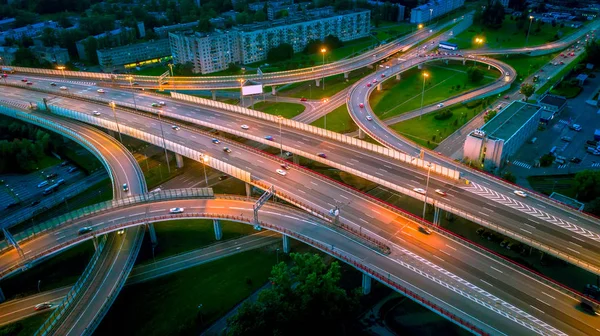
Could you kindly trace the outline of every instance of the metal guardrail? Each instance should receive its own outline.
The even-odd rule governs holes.
[[[64,316],[70,312],[74,303],[75,303],[79,293],[84,286],[88,285],[88,280],[93,270],[104,250],[107,241],[107,237],[106,235],[99,239],[101,239],[91,260],[86,267],[82,275],[63,299],[59,305],[44,322],[33,336],[45,336],[53,333],[55,328],[58,327],[57,322]]]

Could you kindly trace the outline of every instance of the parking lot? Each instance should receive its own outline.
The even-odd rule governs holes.
[[[585,103],[592,98],[600,86],[600,77],[587,79],[582,92],[575,98],[567,100],[567,106],[564,111],[550,122],[546,130],[535,132],[531,138],[536,137],[537,141],[533,144],[529,143],[524,144],[521,148],[512,158],[512,164],[506,168],[517,175],[563,174],[573,173],[586,169],[600,169],[600,156],[586,152],[586,148],[591,146],[585,142],[593,139],[595,129],[600,127],[600,116],[598,108]],[[563,164],[555,162],[551,167],[534,167],[535,163],[541,156],[550,152],[553,147],[556,147],[555,156],[562,156],[566,158],[567,162]],[[573,130],[571,126],[577,124],[582,126],[580,131]],[[578,158],[582,161],[578,163],[568,161],[572,158]]]

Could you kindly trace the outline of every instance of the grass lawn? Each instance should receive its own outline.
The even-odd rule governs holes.
[[[143,283],[125,287],[96,331],[97,335],[145,335],[196,335],[250,294],[265,283],[276,260],[275,252],[267,249],[260,249],[239,254]],[[197,308],[202,303],[202,309]]]
[[[471,49],[475,47],[474,41],[475,37],[484,38],[485,42],[485,47],[493,49],[496,48],[517,48],[525,46],[526,38],[526,34],[529,27],[529,20],[526,21],[525,25],[522,29],[518,29],[516,21],[512,20],[510,15],[507,14],[501,28],[497,29],[492,29],[484,27],[478,24],[474,24],[467,30],[450,39],[449,42],[456,43],[462,49]],[[561,29],[559,24],[554,27],[549,23],[539,26],[539,32],[537,29],[538,25],[537,21],[532,23],[527,46],[534,46],[541,45],[556,40],[555,35],[561,38],[572,33],[576,30],[566,26]]]
[[[463,105],[457,105],[450,108],[454,114],[449,119],[443,120],[439,120],[435,119],[436,112],[423,115],[421,121],[418,117],[389,126],[399,134],[417,143],[430,149],[434,149],[437,145],[480,112],[480,109],[469,109]]]
[[[495,57],[503,62],[507,63],[515,69],[518,75],[517,81],[522,81],[530,75],[536,72],[545,65],[549,63],[558,54],[550,54],[546,55],[532,57],[519,55],[499,56]]]
[[[533,189],[538,192],[548,195],[550,195],[553,191],[564,195],[570,197],[574,198],[576,194],[576,190],[574,186],[575,181],[574,180],[575,175],[571,174],[572,175],[560,175],[552,176],[554,175],[531,176],[527,177],[527,179]]]
[[[51,312],[47,311],[42,313],[34,315],[19,321],[0,327],[0,335],[15,336],[27,336],[34,335],[35,333],[46,319],[48,318]]]
[[[274,115],[280,115],[286,118],[290,119],[296,116],[301,113],[305,110],[305,106],[301,104],[285,102],[276,102],[266,101],[264,102],[259,102],[254,104],[253,109]]]
[[[310,99],[318,99],[327,98],[332,96],[340,91],[352,86],[354,83],[368,74],[373,72],[374,70],[365,67],[354,71],[350,72],[348,81],[345,80],[343,74],[338,75],[325,78],[325,84],[323,88],[323,81],[321,81],[321,85],[317,88],[315,81],[310,81],[290,84],[277,91],[279,95],[289,97],[300,98],[304,97]]]
[[[345,133],[352,132],[358,130],[358,128],[348,113],[347,106],[344,104],[331,112],[326,116],[327,128],[329,130],[340,133]],[[322,117],[310,124],[322,128],[325,128],[325,117]]]
[[[374,91],[370,97],[370,103],[376,115],[385,119],[400,114],[420,108],[421,104],[421,95],[423,88],[423,78],[421,73],[426,70],[429,76],[425,83],[425,93],[423,101],[424,106],[438,102],[452,96],[458,95],[462,92],[476,88],[492,82],[500,75],[497,71],[488,71],[486,67],[479,66],[484,71],[486,76],[479,83],[475,84],[469,82],[467,76],[466,71],[470,65],[464,66],[460,63],[450,63],[447,65],[438,62],[425,65],[421,71],[417,67],[410,69],[402,74],[402,78],[399,82],[394,79],[390,79],[383,83],[383,91]],[[452,87],[460,85],[460,89],[452,89]]]
[[[582,91],[582,87],[576,85],[572,85],[564,84],[561,83],[550,91],[550,94],[563,96],[569,99],[575,97]]]
[[[151,190],[158,186],[164,182],[184,172],[176,167],[176,163],[173,157],[170,157],[170,174],[169,171],[169,167],[161,160],[155,164],[149,163],[150,167],[148,171],[145,165],[140,165],[144,174],[148,190]],[[153,158],[149,158],[150,162],[156,160]]]
[[[378,28],[372,29],[372,35],[380,41],[386,41],[391,39],[395,39],[399,37],[407,34],[415,30],[417,26],[416,24],[411,24],[407,22],[395,22],[387,21],[380,24]]]
[[[158,76],[162,75],[166,71],[170,71],[167,65],[159,65],[153,67],[143,68],[139,71],[135,70],[132,71],[132,74],[137,75]],[[190,76],[196,76],[200,77],[205,76],[219,76],[238,75],[242,74],[242,71],[237,69],[233,70],[227,69],[222,71],[206,74],[193,74]],[[251,71],[246,71],[245,74],[256,73]]]
[[[154,252],[156,258],[162,258],[194,250],[217,242],[215,238],[212,220],[200,219],[185,219],[154,223],[154,226],[156,231],[158,242]],[[223,234],[222,240],[232,239],[246,235],[256,233],[252,226],[228,221],[221,221],[221,225]],[[142,248],[138,256],[137,263],[152,262],[152,258],[149,235],[146,235],[145,240],[147,240],[148,246]]]

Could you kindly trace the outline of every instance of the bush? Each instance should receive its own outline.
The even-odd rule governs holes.
[[[294,51],[292,45],[287,43],[283,43],[278,46],[273,48],[272,48],[268,51],[267,60],[270,62],[276,62],[290,59],[293,57]]]
[[[14,323],[0,327],[0,336],[10,336],[19,334],[22,329],[23,329],[23,325],[19,322],[15,323]]]
[[[540,165],[543,167],[547,167],[551,165],[554,162],[555,158],[553,155],[549,154],[546,154],[542,155],[539,161],[540,161]]]
[[[497,111],[493,110],[489,111],[484,114],[484,122],[486,123],[497,115]]]
[[[446,120],[452,117],[453,115],[452,111],[448,109],[437,112],[436,115],[433,117],[437,120]]]
[[[477,101],[472,101],[465,103],[465,105],[468,109],[472,109],[481,105],[482,104],[482,100],[475,100]]]

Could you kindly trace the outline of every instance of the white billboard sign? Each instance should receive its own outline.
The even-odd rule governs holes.
[[[263,85],[261,84],[257,84],[259,85],[252,85],[242,86],[242,95],[244,96],[258,94],[262,94],[263,92]]]

